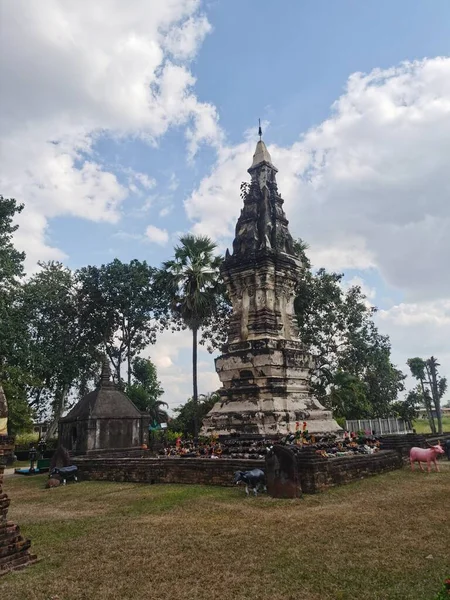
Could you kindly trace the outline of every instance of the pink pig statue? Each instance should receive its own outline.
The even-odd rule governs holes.
[[[439,445],[432,446],[426,449],[415,447],[411,448],[410,453],[410,457],[411,469],[414,470],[414,462],[418,461],[420,470],[423,471],[421,462],[426,462],[428,467],[428,472],[430,472],[431,462],[433,462],[435,466],[436,471],[439,472],[439,468],[436,461],[437,454],[444,454],[443,448]]]

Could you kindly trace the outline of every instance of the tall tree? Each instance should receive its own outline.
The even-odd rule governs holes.
[[[438,424],[438,433],[442,434],[443,432],[441,406],[441,400],[447,388],[447,378],[439,376],[438,369],[440,365],[435,357],[431,356],[426,362],[426,370],[428,375],[428,379],[435,410]]]
[[[426,410],[426,412],[430,427],[432,433],[436,433],[436,427],[432,411],[432,401],[430,392],[427,386],[426,367],[426,361],[419,357],[415,357],[407,360],[407,363],[414,378],[419,381],[420,389],[422,393],[422,400]]]
[[[220,300],[220,280],[219,269],[222,259],[214,254],[216,246],[207,236],[196,236],[189,234],[180,238],[180,244],[175,247],[174,259],[163,263],[160,276],[171,299],[171,308],[173,319],[177,322],[190,329],[192,333],[192,363],[193,385],[193,399],[194,407],[198,407],[197,355],[199,331],[217,311],[217,307]],[[199,425],[199,418],[196,411],[194,427],[194,436],[198,437]]]
[[[27,369],[28,331],[21,310],[21,279],[24,273],[23,266],[25,254],[16,249],[13,242],[13,235],[18,228],[14,221],[15,217],[23,211],[23,205],[18,204],[14,199],[10,199],[0,196],[0,382],[3,386],[9,403],[9,414],[8,425],[9,433],[14,434],[22,430],[29,430],[32,424],[32,413],[27,401],[27,388],[34,378]]]
[[[139,410],[149,413],[152,421],[158,423],[167,422],[169,416],[163,407],[168,408],[168,404],[158,399],[165,393],[157,376],[156,367],[150,359],[135,357],[132,363],[132,383],[126,386],[126,393]]]
[[[90,317],[91,331],[102,337],[104,346],[113,366],[116,383],[122,386],[123,378],[122,366],[127,366],[127,384],[131,385],[133,358],[150,343],[154,343],[159,324],[156,318],[163,306],[162,294],[158,291],[155,282],[156,270],[143,261],[133,260],[129,263],[123,263],[116,258],[114,261],[101,267],[89,266],[81,269],[77,274],[77,280],[83,300],[83,312]]]
[[[20,279],[23,275],[23,264],[25,257],[25,253],[18,251],[13,244],[13,235],[19,226],[13,222],[15,217],[23,210],[23,205],[19,205],[14,199],[7,199],[0,195],[0,379],[2,368],[7,364],[16,348],[17,340],[23,332],[16,310],[17,304],[17,297],[20,290]]]
[[[440,377],[438,370],[439,364],[436,358],[433,356],[426,360],[419,357],[408,359],[407,363],[410,368],[412,374],[420,383],[420,387],[422,391],[422,395],[431,429],[432,432],[442,434],[443,430],[442,423],[441,404],[441,400],[447,388],[447,381],[445,377]],[[436,416],[437,424],[437,429],[434,421],[433,410]]]
[[[41,270],[30,278],[23,287],[23,313],[30,333],[29,352],[29,369],[40,383],[29,391],[30,404],[38,410],[44,401],[50,401],[52,410],[52,422],[48,436],[55,435],[58,421],[65,409],[71,388],[82,376],[85,370],[100,359],[96,343],[89,328],[89,323],[85,321],[79,309],[79,294],[72,271],[58,262],[40,263]]]

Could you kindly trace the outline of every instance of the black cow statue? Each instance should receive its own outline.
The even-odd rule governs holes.
[[[54,467],[50,473],[49,478],[54,478],[58,475],[63,485],[65,485],[67,480],[73,480],[76,482],[78,481],[77,476],[78,467],[74,465],[63,467]]]
[[[260,469],[254,469],[249,471],[236,471],[234,478],[234,483],[237,485],[241,483],[245,483],[246,487],[246,491],[247,497],[249,494],[249,487],[252,488],[254,495],[257,496],[259,486],[263,486],[263,491],[266,491],[266,480],[264,471]]]
[[[449,438],[445,441],[444,448],[445,446],[445,451],[448,459],[450,462],[450,438]]]

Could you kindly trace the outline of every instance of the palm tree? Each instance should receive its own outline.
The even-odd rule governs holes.
[[[219,269],[222,259],[214,254],[217,245],[207,236],[195,236],[191,234],[180,237],[180,244],[175,247],[174,259],[164,262],[162,268],[162,274],[171,302],[171,308],[173,316],[192,331],[192,361],[193,383],[193,398],[194,404],[198,409],[197,357],[198,335],[199,330],[213,314],[216,309],[219,297],[220,281],[220,274]],[[198,412],[196,409],[195,420],[195,437],[198,437]]]
[[[169,418],[167,411],[162,408],[163,406],[167,408],[170,406],[167,403],[160,400],[152,399],[147,403],[146,411],[149,413],[151,422],[159,424],[163,423],[167,423]]]

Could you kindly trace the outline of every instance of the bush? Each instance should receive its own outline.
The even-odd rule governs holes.
[[[24,447],[28,448],[31,443],[37,444],[39,440],[39,434],[36,432],[30,432],[28,433],[22,433],[18,434],[15,438],[15,443],[16,447]]]
[[[344,417],[336,417],[335,420],[341,428],[345,429],[346,418]]]
[[[183,437],[183,433],[169,430],[166,430],[166,438],[168,443],[171,444],[175,443],[178,438],[182,438]]]

